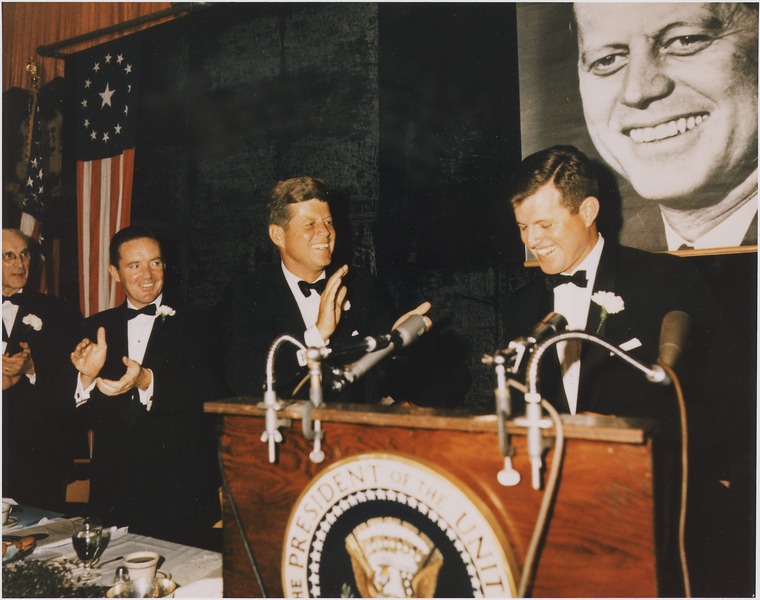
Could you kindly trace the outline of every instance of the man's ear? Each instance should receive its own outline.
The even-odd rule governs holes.
[[[586,226],[589,227],[595,222],[599,214],[600,206],[598,199],[593,196],[587,196],[581,204],[579,212]]]
[[[121,282],[118,270],[112,265],[110,263],[108,269],[110,275],[116,282],[121,283]]]
[[[269,227],[269,236],[273,243],[280,248],[284,248],[284,229],[280,226],[272,223]]]

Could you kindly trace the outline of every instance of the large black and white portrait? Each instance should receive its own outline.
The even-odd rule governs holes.
[[[517,11],[523,156],[555,144],[573,144],[612,169],[619,198],[619,240],[623,244],[654,251],[694,250],[709,253],[757,249],[758,71],[758,6],[738,3],[580,3],[572,4],[518,3]]]

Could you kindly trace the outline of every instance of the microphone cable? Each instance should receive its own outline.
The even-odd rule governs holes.
[[[681,487],[678,526],[678,549],[681,566],[685,598],[692,597],[685,543],[686,520],[688,491],[688,433],[686,407],[682,388],[673,368],[660,358],[658,361],[672,381],[678,402],[681,434]]]
[[[554,454],[544,494],[526,555],[520,578],[518,597],[527,597],[528,589],[532,586],[535,569],[536,559],[546,534],[549,514],[556,499],[557,486],[563,461],[565,444],[564,435],[564,429],[559,412],[547,401],[543,398],[540,403],[548,412],[555,425],[555,439]]]
[[[218,438],[217,451],[217,458],[223,487],[228,500],[233,517],[239,533],[250,564],[263,598],[268,598],[259,569],[245,532],[239,512],[224,471],[224,466],[222,456],[221,434]]]

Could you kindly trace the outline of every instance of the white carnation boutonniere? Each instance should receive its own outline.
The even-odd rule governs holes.
[[[31,313],[23,317],[22,323],[28,326],[35,331],[39,331],[42,329],[43,323],[41,319],[37,316]]]
[[[601,317],[599,325],[596,332],[598,334],[602,326],[609,315],[617,314],[625,309],[625,304],[623,299],[612,292],[602,291],[598,291],[591,296],[591,300],[601,307]]]
[[[168,317],[175,316],[176,312],[173,308],[167,305],[162,304],[157,308],[156,315],[157,317],[161,317],[162,322]]]

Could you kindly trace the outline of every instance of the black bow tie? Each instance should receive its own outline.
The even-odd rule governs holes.
[[[309,297],[311,294],[311,290],[316,290],[319,295],[324,291],[326,284],[326,277],[313,283],[309,283],[302,280],[298,282],[298,286],[305,297]]]
[[[579,287],[584,288],[587,286],[586,270],[576,271],[573,275],[565,275],[561,274],[547,275],[545,278],[545,282],[547,289],[552,290],[561,284],[571,283]]]
[[[18,294],[18,293],[11,296],[7,296],[3,295],[3,302],[8,301],[20,307],[24,301],[23,294]]]
[[[140,309],[127,308],[127,319],[130,320],[142,314],[147,315],[154,316],[156,313],[156,304],[149,304]]]

